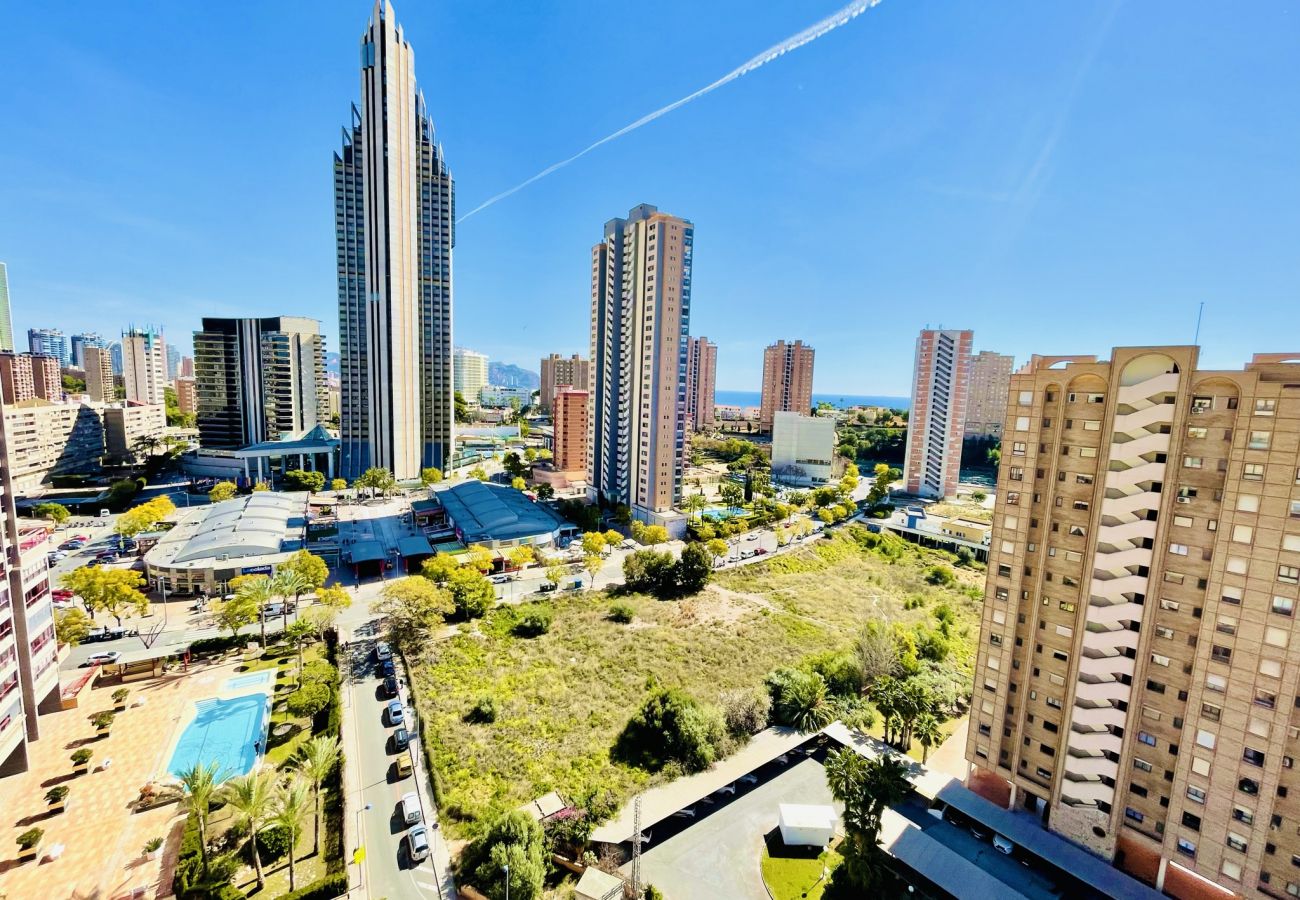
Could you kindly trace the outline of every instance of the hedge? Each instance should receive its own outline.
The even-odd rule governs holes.
[[[347,893],[349,885],[346,873],[341,873],[328,876],[292,892],[280,896],[277,900],[331,900]]]

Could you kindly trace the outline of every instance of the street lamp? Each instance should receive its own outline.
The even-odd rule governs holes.
[[[509,900],[509,864],[503,864],[503,870],[505,874],[505,900]]]

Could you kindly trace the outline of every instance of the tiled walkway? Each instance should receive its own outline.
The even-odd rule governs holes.
[[[174,803],[136,814],[129,809],[143,785],[165,770],[168,749],[178,724],[193,700],[214,695],[235,664],[192,666],[190,673],[131,683],[127,710],[119,714],[107,738],[97,738],[89,717],[112,706],[112,686],[91,688],[82,694],[79,708],[41,716],[42,739],[28,746],[33,765],[28,772],[0,779],[0,900],[26,898],[155,898],[167,895],[184,821],[182,807]],[[16,835],[34,826],[45,830],[40,860],[18,865]],[[69,787],[66,812],[47,817],[44,794],[57,783]],[[91,773],[73,777],[70,755],[82,745],[93,751]],[[142,848],[153,836],[165,839],[163,850],[157,859],[147,861]],[[46,855],[55,844],[64,846],[58,859],[46,861]]]

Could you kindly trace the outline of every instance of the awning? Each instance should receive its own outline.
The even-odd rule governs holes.
[[[1024,900],[1025,895],[1013,889],[972,862],[928,835],[904,817],[890,809],[885,809],[881,818],[880,845],[885,851],[917,873],[953,896],[968,900]]]
[[[352,564],[379,561],[383,561],[387,558],[382,545],[379,541],[360,541],[350,547],[350,560]]]
[[[401,556],[407,558],[433,555],[434,551],[428,539],[422,536],[408,536],[400,538],[398,542],[398,551]]]

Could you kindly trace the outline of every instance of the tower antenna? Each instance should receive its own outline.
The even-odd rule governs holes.
[[[1199,332],[1201,327],[1202,319],[1205,304],[1202,300],[1199,305],[1193,344],[1199,347]]]

